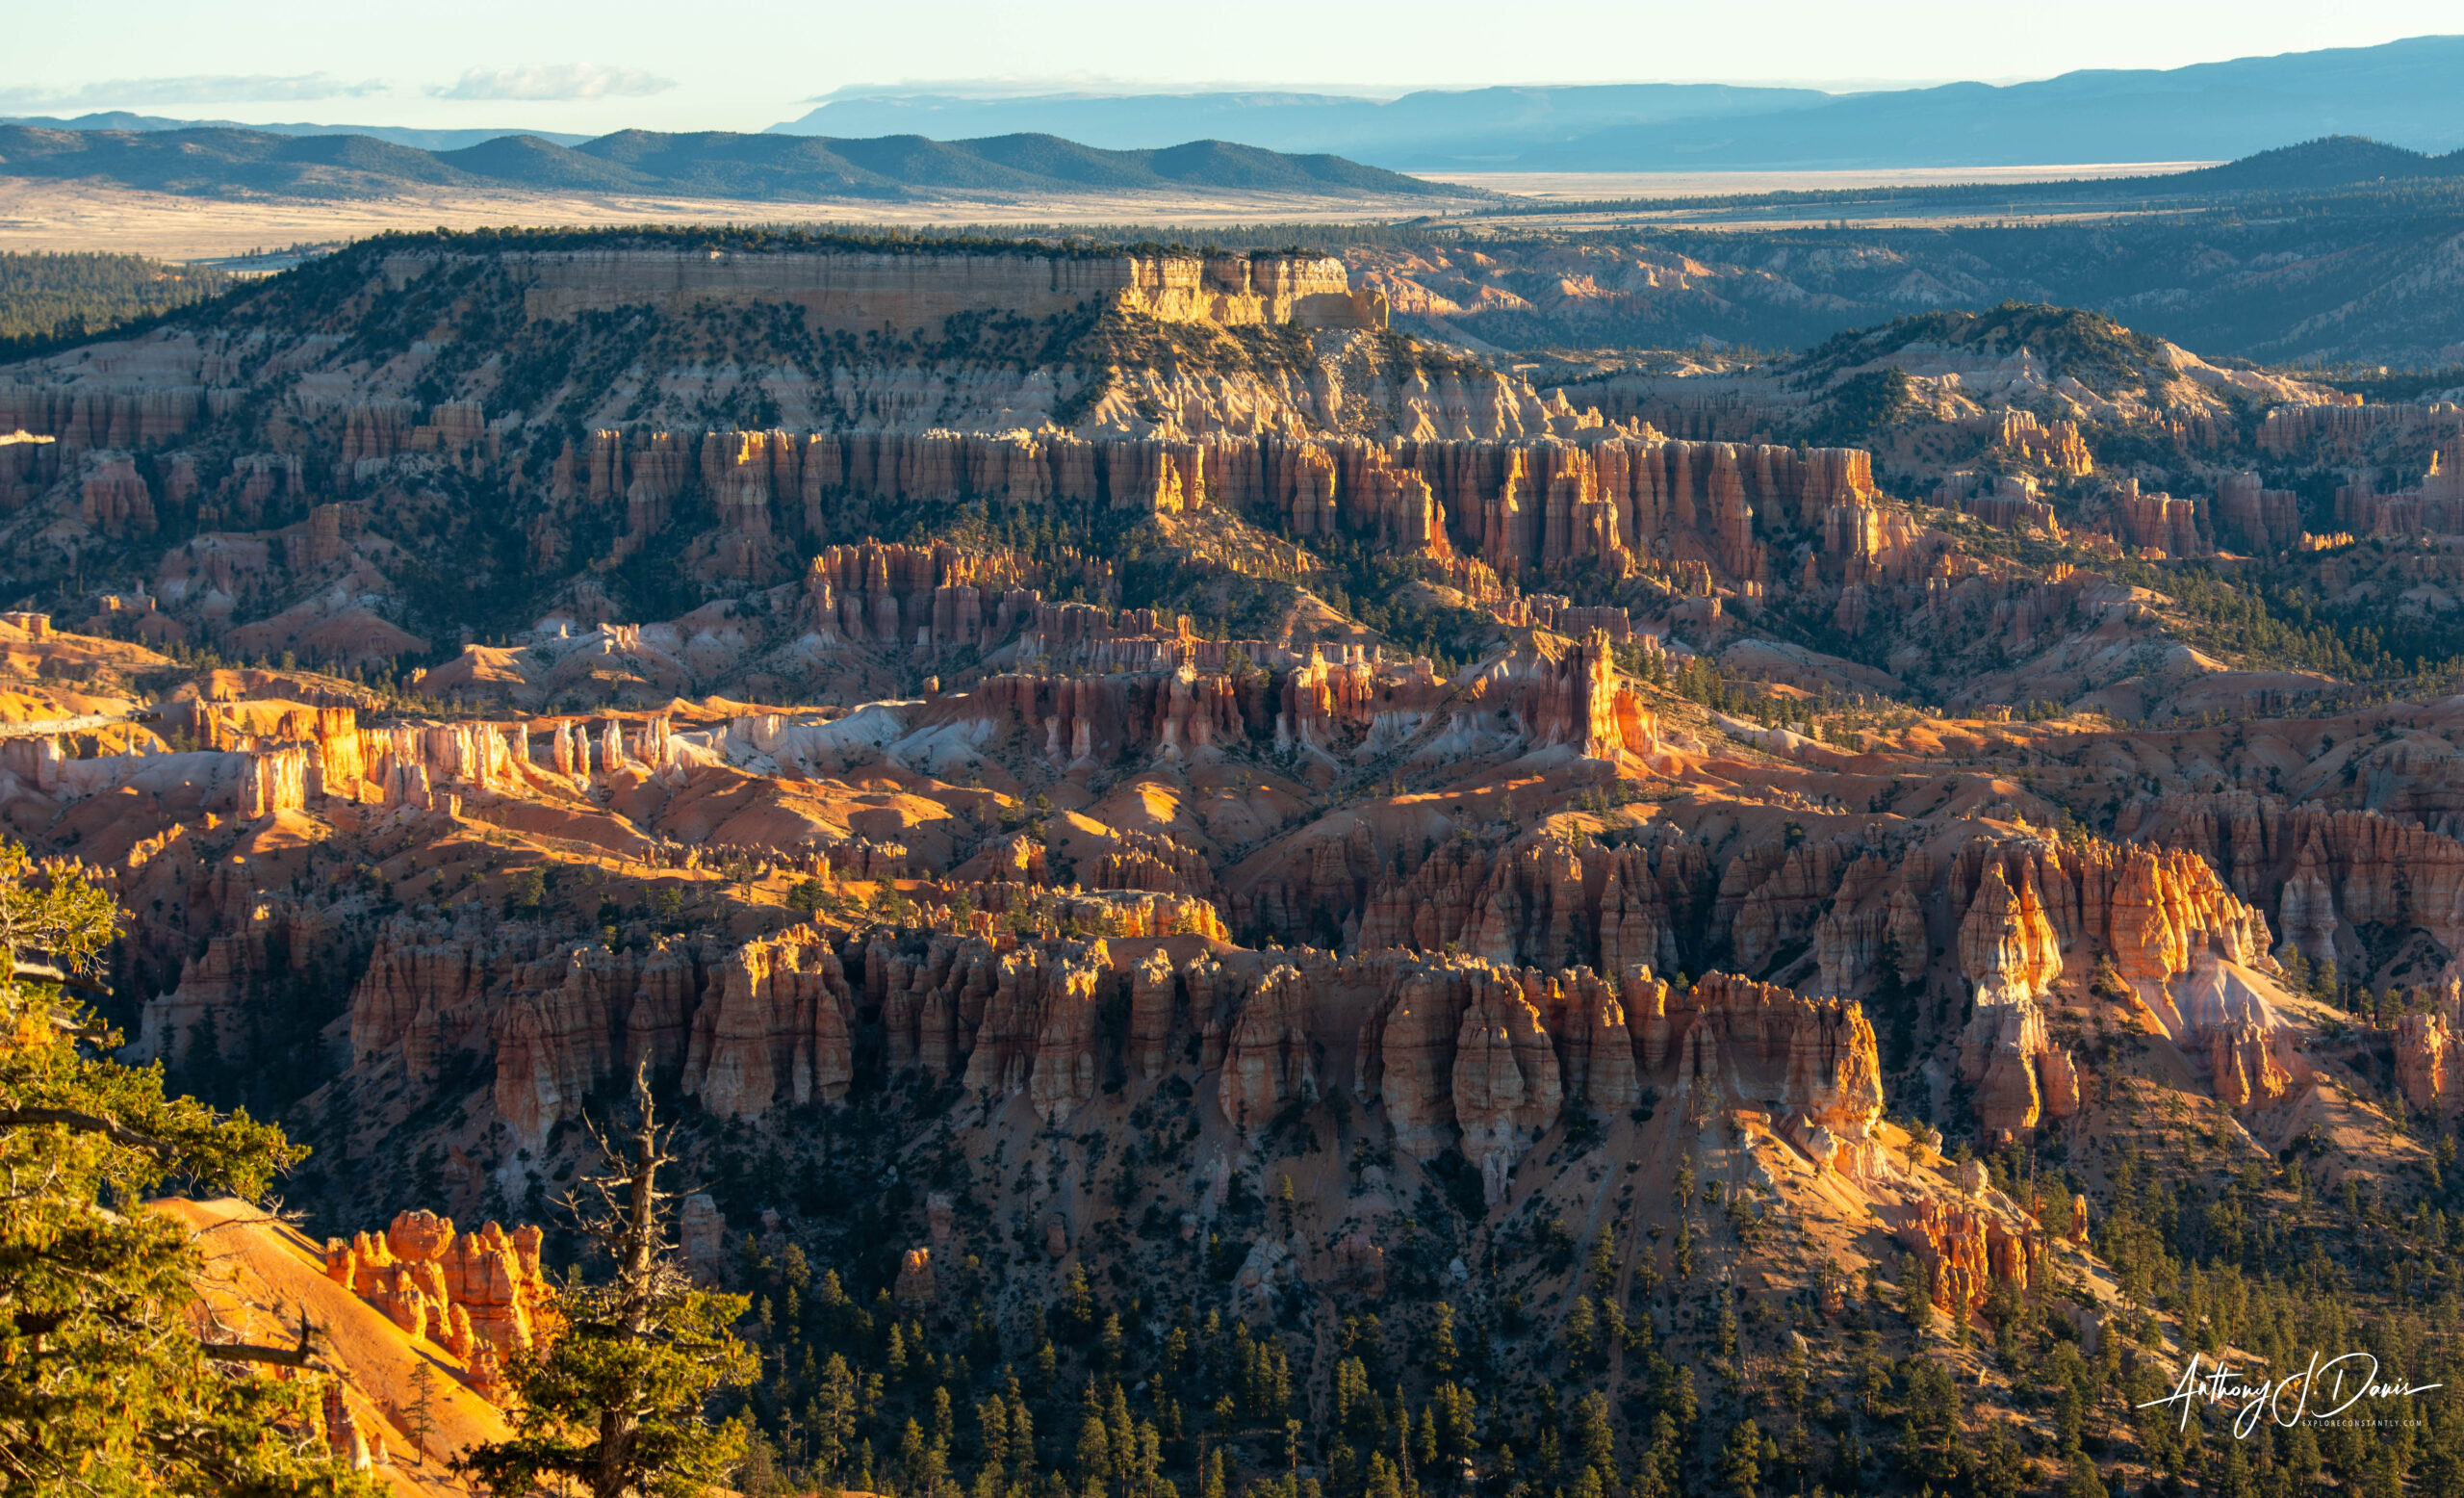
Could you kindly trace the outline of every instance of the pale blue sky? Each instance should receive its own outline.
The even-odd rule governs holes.
[[[2025,7],[1964,0],[1857,4],[1832,0],[1554,0],[1544,8],[1495,1],[1251,0],[1207,5],[1104,0],[985,3],[981,0],[742,0],[727,6],[599,0],[587,5],[437,0],[404,8],[283,0],[117,0],[103,13],[67,5],[29,6],[13,18],[0,114],[71,114],[115,107],[182,116],[601,132],[621,127],[754,130],[805,113],[811,97],[852,86],[948,80],[994,80],[1121,91],[1227,85],[1378,90],[1511,83],[1710,81],[1867,87],[1969,78],[2000,82],[2087,67],[2166,67],[2233,57],[2360,45],[2464,28],[2456,1],[2321,5],[2315,0],[2241,0],[2235,4],[2089,1]]]

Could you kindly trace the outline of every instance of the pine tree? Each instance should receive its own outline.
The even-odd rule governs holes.
[[[1593,1303],[1587,1296],[1578,1296],[1562,1327],[1562,1344],[1572,1369],[1579,1371],[1584,1367],[1592,1352],[1595,1313]]]
[[[1931,1329],[1935,1312],[1926,1275],[1912,1254],[1902,1254],[1900,1260],[1899,1271],[1904,1311],[1912,1325],[1920,1335]]]
[[[431,1363],[424,1360],[415,1368],[412,1378],[414,1393],[404,1411],[404,1429],[420,1451],[425,1453],[427,1439],[433,1429],[435,1408],[439,1392],[438,1378]]]
[[[1614,1454],[1615,1438],[1609,1416],[1608,1399],[1604,1392],[1594,1391],[1585,1395],[1577,1407],[1572,1437],[1577,1459],[1587,1470],[1597,1470],[1601,1483],[1612,1487],[1620,1481]]]
[[[1403,1498],[1403,1490],[1396,1466],[1380,1452],[1373,1452],[1370,1459],[1367,1498]]]
[[[64,996],[61,986],[87,971],[115,938],[112,900],[75,868],[37,865],[18,845],[0,845],[0,1167],[12,1184],[0,1201],[0,1485],[34,1493],[240,1492],[362,1493],[376,1489],[326,1455],[313,1437],[313,1382],[227,1377],[232,1363],[315,1364],[319,1333],[303,1321],[296,1347],[202,1343],[186,1315],[202,1262],[190,1234],[174,1220],[137,1205],[171,1177],[252,1200],[307,1152],[242,1113],[222,1117],[191,1098],[166,1097],[159,1069],[134,1070],[105,1059],[121,1042]]]
[[[858,1402],[855,1378],[843,1356],[834,1352],[824,1366],[811,1432],[815,1438],[815,1462],[834,1483],[837,1479],[855,1433]],[[836,1288],[834,1273],[827,1282],[827,1288]]]
[[[1099,1408],[1089,1408],[1083,1415],[1074,1453],[1074,1457],[1081,1484],[1100,1487],[1111,1476],[1111,1438]]]
[[[985,1472],[997,1475],[1008,1460],[1010,1436],[1007,1403],[996,1397],[978,1403],[976,1409],[979,1432],[979,1446],[982,1453]]]
[[[1732,1428],[1719,1459],[1721,1476],[1736,1498],[1756,1498],[1760,1471],[1759,1463],[1761,1441],[1759,1430],[1750,1417]]]
[[[2069,1468],[2059,1489],[2061,1498],[2108,1498],[2108,1490],[2102,1483],[2092,1460],[2084,1452],[2075,1454],[2070,1458]]]
[[[513,1438],[473,1449],[455,1466],[502,1498],[528,1494],[546,1479],[571,1479],[594,1498],[693,1498],[725,1478],[744,1450],[747,1427],[739,1420],[713,1426],[706,1407],[719,1389],[746,1385],[759,1376],[758,1357],[730,1330],[748,1309],[748,1299],[696,1289],[682,1271],[667,1229],[671,1194],[657,1187],[657,1172],[672,1161],[655,1120],[646,1071],[637,1074],[634,1101],[640,1119],[624,1150],[602,1135],[606,1170],[585,1181],[590,1197],[566,1196],[582,1232],[601,1247],[616,1266],[612,1280],[595,1285],[571,1277],[552,1296],[551,1320],[558,1327],[544,1350],[519,1357],[508,1370],[521,1402]]]

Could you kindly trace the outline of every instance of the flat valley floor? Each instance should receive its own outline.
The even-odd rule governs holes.
[[[830,225],[1123,224],[1197,227],[1266,222],[1343,222],[1415,217],[1475,206],[1475,200],[1225,192],[1183,195],[1101,194],[933,200],[906,203],[842,199],[807,203],[632,194],[459,193],[325,201],[297,198],[225,199],[141,191],[98,181],[56,181],[0,176],[0,251],[109,250],[172,260],[217,259],[295,245],[327,244],[388,232],[491,227],[604,227],[655,223]]]

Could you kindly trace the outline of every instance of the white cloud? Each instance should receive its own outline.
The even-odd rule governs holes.
[[[143,106],[312,101],[386,92],[386,85],[376,80],[350,81],[322,71],[296,75],[246,75],[216,74],[101,81],[65,90],[22,88],[0,90],[0,112],[77,112]]]
[[[538,100],[564,101],[650,96],[676,87],[675,81],[640,69],[585,63],[498,69],[470,69],[451,87],[431,90],[436,97],[462,100]]]

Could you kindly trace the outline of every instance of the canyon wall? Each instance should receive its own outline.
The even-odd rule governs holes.
[[[786,305],[800,309],[814,332],[864,335],[939,334],[953,317],[992,315],[1037,320],[1070,315],[1093,305],[1115,304],[1163,320],[1312,328],[1373,328],[1386,325],[1385,299],[1373,292],[1353,293],[1341,260],[1300,255],[1226,256],[942,252],[921,245],[907,253],[822,250],[761,251],[625,249],[516,253],[493,258],[523,286],[526,315],[550,321],[635,306],[680,314],[705,305]],[[398,254],[386,260],[385,274],[397,287],[449,267],[457,256]]]
[[[1388,949],[1348,957],[1302,948],[1251,952],[1182,938],[1020,942],[947,932],[878,933],[835,949],[809,927],[737,945],[621,954],[511,924],[466,920],[452,927],[397,921],[351,997],[351,1038],[360,1068],[395,1072],[413,1088],[434,1086],[443,1046],[478,1045],[495,1057],[494,1110],[533,1149],[591,1088],[644,1064],[722,1119],[760,1120],[804,1103],[843,1101],[860,1065],[855,1036],[878,1026],[881,1067],[958,1082],[989,1099],[1018,1098],[1056,1127],[1125,1078],[1143,1086],[1193,1065],[1228,1124],[1253,1138],[1338,1084],[1383,1108],[1402,1148],[1424,1161],[1454,1149],[1480,1172],[1493,1200],[1534,1141],[1556,1124],[1567,1106],[1630,1109],[1650,1086],[1708,1090],[1718,1106],[1751,1103],[1793,1124],[1795,1137],[1839,1170],[1864,1169],[1883,1101],[1873,1030],[1857,1005],[1717,974],[1679,991],[1637,963],[1613,977]],[[1117,1001],[1128,1019],[1119,1038],[1107,1040],[1100,1015]]]

